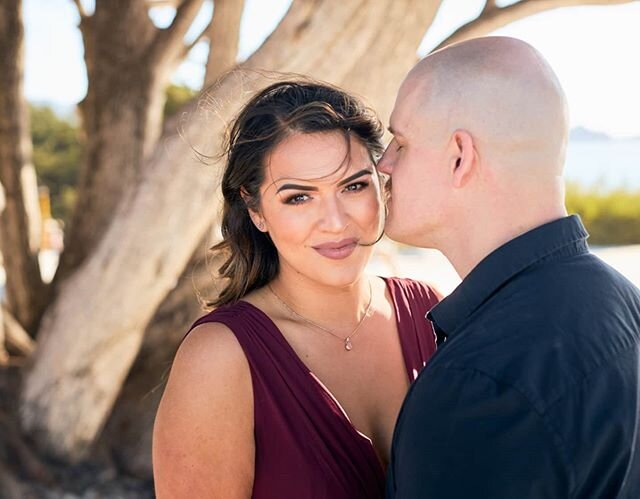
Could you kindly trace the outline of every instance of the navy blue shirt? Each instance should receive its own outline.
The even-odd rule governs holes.
[[[519,499],[530,498],[640,498],[640,290],[587,250],[587,233],[576,215],[542,225],[504,244],[479,263],[454,292],[429,312],[428,317],[434,324],[440,346],[412,386],[402,408],[395,431],[387,485],[388,499],[422,498],[434,499],[455,498]]]

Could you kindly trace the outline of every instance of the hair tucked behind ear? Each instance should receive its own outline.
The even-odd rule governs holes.
[[[269,236],[256,228],[249,215],[249,209],[258,211],[260,203],[260,187],[264,179],[266,158],[282,140],[293,133],[307,133],[336,131],[344,133],[347,138],[351,134],[366,147],[373,161],[377,161],[383,150],[382,141],[383,129],[374,112],[353,96],[338,88],[309,80],[278,82],[258,92],[242,109],[230,127],[225,146],[226,165],[222,179],[222,191],[224,202],[221,227],[223,240],[212,248],[213,253],[223,252],[226,258],[219,270],[220,276],[226,279],[225,286],[217,298],[207,305],[214,306],[235,302],[254,289],[264,286],[278,274],[279,268],[278,253]]]

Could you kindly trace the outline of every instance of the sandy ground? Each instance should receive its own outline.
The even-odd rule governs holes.
[[[460,279],[446,258],[439,251],[410,248],[403,248],[396,251],[389,245],[384,245],[375,253],[368,270],[374,275],[409,277],[424,281],[435,286],[445,294],[449,293],[459,284]],[[623,274],[637,286],[640,287],[640,244],[627,246],[591,248],[593,253]]]

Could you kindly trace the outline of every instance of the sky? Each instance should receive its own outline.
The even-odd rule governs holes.
[[[517,37],[528,42],[539,50],[555,70],[567,94],[573,127],[582,126],[617,138],[640,137],[640,58],[640,2],[610,6],[585,6],[557,9],[526,18],[507,26],[491,34]],[[82,40],[77,26],[80,19],[71,0],[23,0],[25,25],[25,93],[29,101],[50,104],[59,109],[69,109],[85,95],[87,82],[84,66]],[[288,8],[291,0],[246,0],[240,35],[239,59],[243,60],[253,52],[275,27]],[[435,20],[418,50],[419,55],[425,54],[459,26],[478,15],[485,0],[444,0]],[[174,76],[174,82],[198,88],[204,74],[203,62],[208,51],[205,43],[196,46]],[[165,26],[171,21],[172,11],[166,8],[154,8],[150,16],[158,26]],[[212,6],[207,2],[187,38],[193,37],[207,20]],[[88,9],[92,9],[91,0],[82,0]],[[512,2],[502,1],[499,6]]]

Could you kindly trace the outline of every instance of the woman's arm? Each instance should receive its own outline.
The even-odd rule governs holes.
[[[240,345],[232,332],[224,325],[217,323],[205,323],[192,330],[179,348],[156,416],[153,435],[153,465],[156,495],[160,499],[200,498],[248,499],[251,495],[253,484],[255,447],[254,438],[253,395],[249,365]]]

